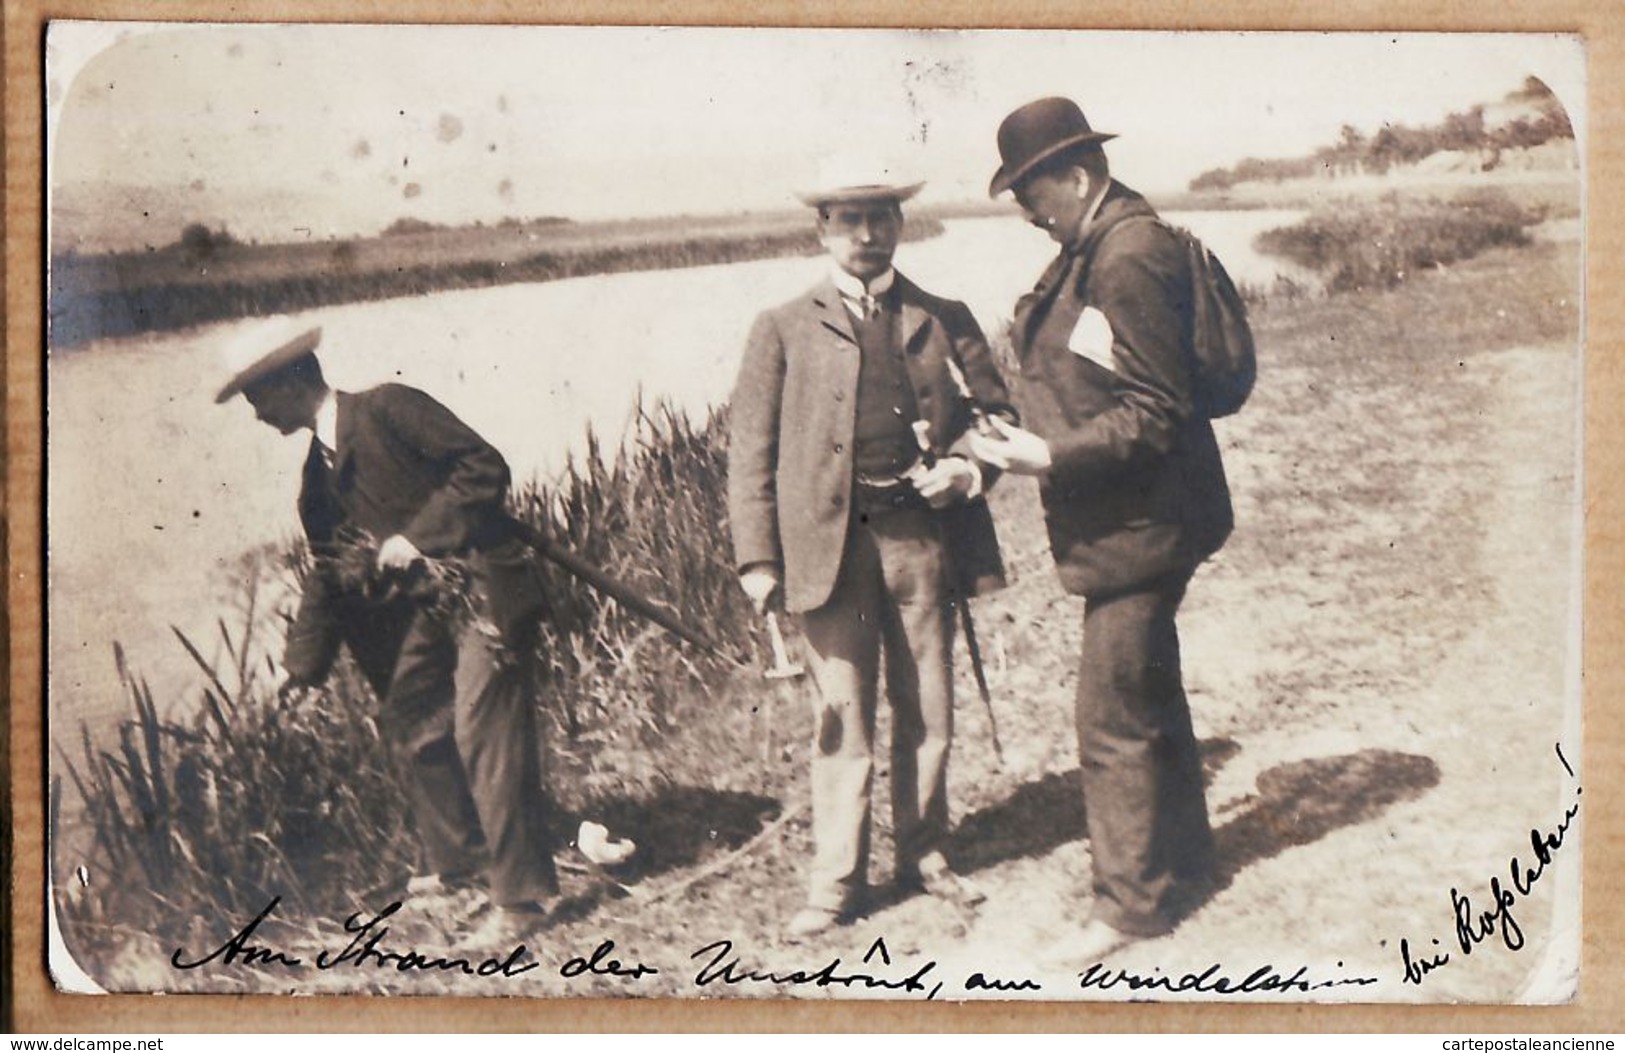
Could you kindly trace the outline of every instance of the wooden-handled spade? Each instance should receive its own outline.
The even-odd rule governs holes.
[[[765,614],[774,661],[773,667],[765,671],[764,676],[771,680],[785,680],[798,678],[804,674],[805,670],[801,665],[790,663],[786,646],[775,612],[770,610]]]

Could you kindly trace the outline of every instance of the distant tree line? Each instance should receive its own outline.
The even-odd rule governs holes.
[[[456,225],[432,222],[415,217],[399,217],[380,232],[385,236],[416,234],[459,229]],[[537,227],[565,225],[573,222],[570,218],[559,216],[545,216],[523,220],[508,215],[493,225],[502,228]],[[484,228],[484,222],[476,220],[472,225],[477,228]]]
[[[1212,169],[1196,177],[1189,185],[1191,191],[1226,190],[1239,183],[1304,178],[1316,175],[1382,174],[1397,166],[1414,164],[1431,155],[1445,151],[1489,151],[1488,167],[1495,167],[1500,151],[1538,146],[1553,140],[1574,138],[1573,129],[1561,104],[1543,81],[1529,76],[1522,88],[1506,97],[1509,104],[1523,104],[1532,111],[1493,128],[1486,128],[1484,105],[1451,114],[1435,125],[1412,128],[1403,124],[1386,124],[1370,137],[1345,123],[1336,143],[1322,147],[1306,157],[1283,159],[1247,158],[1230,167]]]

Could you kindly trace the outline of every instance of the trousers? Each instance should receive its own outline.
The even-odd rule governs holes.
[[[400,643],[387,674],[367,670],[381,699],[381,729],[394,755],[417,830],[426,871],[443,875],[467,874],[482,842],[487,850],[490,896],[497,905],[511,905],[546,899],[559,891],[547,824],[548,813],[534,709],[534,661],[526,647],[503,655],[492,649],[484,635],[470,627],[457,632],[442,619],[407,606],[396,614]]]
[[[896,876],[903,881],[946,864],[940,852],[948,831],[946,772],[952,736],[952,609],[948,600],[946,556],[940,527],[932,513],[921,508],[854,518],[832,596],[824,605],[801,616],[817,693],[811,773],[815,857],[809,884],[809,905],[841,913],[853,909],[866,891],[870,849],[873,752],[881,658],[893,720],[890,757]]]
[[[1151,937],[1171,930],[1191,896],[1198,894],[1213,880],[1214,856],[1199,754],[1183,684],[1175,617],[1189,581],[1189,572],[1182,572],[1135,589],[1086,600],[1080,673],[1075,708],[1083,796],[1093,869],[1093,917],[1127,933]]]

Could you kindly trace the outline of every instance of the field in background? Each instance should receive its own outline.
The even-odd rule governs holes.
[[[417,295],[430,292],[643,270],[664,270],[784,256],[811,255],[821,251],[807,209],[793,212],[582,222],[551,219],[449,228],[414,223],[375,237],[268,245],[242,244],[225,231],[193,225],[175,242],[145,251],[86,255],[70,252],[53,255],[50,276],[50,342],[53,350],[66,350],[99,338],[184,328],[221,320],[300,311],[319,306]],[[941,220],[911,214],[903,229],[905,241],[934,236],[942,232]]]

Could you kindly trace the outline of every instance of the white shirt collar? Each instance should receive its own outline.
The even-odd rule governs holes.
[[[329,449],[336,452],[337,405],[335,392],[330,389],[315,414],[313,431],[316,439]]]
[[[873,297],[883,296],[891,287],[896,277],[895,269],[890,267],[883,273],[867,283],[832,263],[830,267],[832,281],[843,298],[855,302],[859,301],[866,295]]]
[[[1110,186],[1109,182],[1093,199],[1079,223],[1075,238],[1080,244],[1083,235],[1095,219],[1109,190]]]

